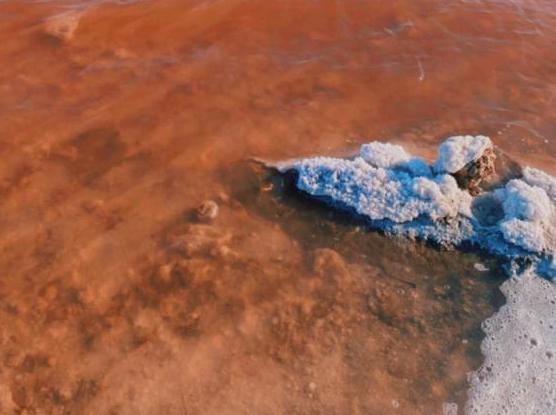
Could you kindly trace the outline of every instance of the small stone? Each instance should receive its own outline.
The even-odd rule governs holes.
[[[206,200],[199,205],[196,210],[197,217],[200,221],[207,222],[214,220],[218,216],[219,210],[219,206],[215,201],[211,200]]]
[[[476,263],[475,262],[474,267],[477,271],[484,272],[488,271],[490,269],[483,264],[481,263]]]
[[[310,382],[308,386],[310,391],[313,392],[315,392],[317,388],[317,387],[316,383],[312,382]]]
[[[392,404],[393,408],[397,409],[397,407],[398,409],[400,405],[399,401],[398,401],[394,399],[393,401],[392,399]]]

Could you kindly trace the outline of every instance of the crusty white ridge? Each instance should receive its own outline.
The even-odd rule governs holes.
[[[489,138],[481,135],[475,136],[465,135],[467,136],[454,136],[447,139],[440,145],[438,151],[439,155],[433,166],[436,173],[454,173],[463,168],[466,164],[479,158],[487,148],[491,148],[492,144]]]
[[[376,142],[363,145],[358,156],[351,159],[323,157],[308,158],[281,165],[280,170],[294,170],[298,173],[297,185],[299,189],[336,207],[350,210],[368,220],[370,226],[388,233],[426,240],[445,246],[471,244],[512,260],[526,258],[537,265],[538,271],[548,278],[556,278],[556,269],[552,266],[556,248],[556,220],[555,207],[556,179],[537,169],[525,168],[523,178],[511,180],[496,190],[474,197],[464,190],[460,189],[451,173],[455,172],[481,156],[485,150],[493,147],[490,138],[483,136],[457,136],[448,138],[440,147],[438,159],[429,167],[424,160],[411,156],[400,146]],[[478,213],[486,205],[492,205],[488,209],[503,212],[495,222],[485,222]]]

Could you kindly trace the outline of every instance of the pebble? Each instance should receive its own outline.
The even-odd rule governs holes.
[[[485,264],[480,263],[476,263],[475,262],[474,267],[477,271],[484,272],[489,271],[489,268],[484,265]]]
[[[219,206],[215,201],[211,200],[205,200],[198,206],[196,210],[197,218],[202,221],[208,222],[214,220],[218,216],[219,210]]]

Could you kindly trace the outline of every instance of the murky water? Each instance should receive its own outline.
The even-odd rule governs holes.
[[[314,154],[347,154],[373,138],[403,143],[411,151],[431,158],[434,146],[451,133],[487,133],[510,157],[555,173],[556,141],[556,5],[551,0],[525,1],[309,1],[189,0],[88,2],[60,1],[0,1],[0,271],[0,414],[441,414],[443,403],[466,401],[466,373],[480,365],[480,322],[500,306],[498,263],[471,253],[445,252],[368,232],[354,221],[301,198],[284,186],[283,180],[246,161],[251,157],[278,159]],[[192,210],[206,198],[220,204],[219,218],[209,224],[197,222]],[[473,264],[483,262],[491,271],[478,272]]]

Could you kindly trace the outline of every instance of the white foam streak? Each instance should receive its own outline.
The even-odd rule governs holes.
[[[469,376],[470,388],[466,411],[468,415],[498,414],[503,415],[547,415],[556,413],[556,285],[530,272],[513,277],[500,286],[508,302],[497,313],[483,323],[483,329],[486,335],[481,347],[485,359],[481,368]]]

